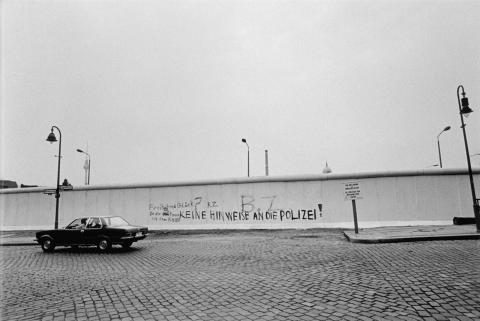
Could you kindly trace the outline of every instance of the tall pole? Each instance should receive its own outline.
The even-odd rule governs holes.
[[[82,153],[86,155],[86,158],[84,166],[85,174],[85,185],[89,185],[90,183],[90,174],[91,162],[91,158],[89,153],[84,151],[80,149],[77,149],[77,152]]]
[[[269,176],[268,158],[268,150],[265,150],[265,175],[268,176]]]
[[[47,141],[51,142],[52,143],[56,141],[58,141],[57,140],[54,134],[54,129],[58,130],[59,136],[59,142],[58,161],[57,178],[56,193],[55,191],[56,205],[55,217],[54,228],[58,230],[58,215],[59,209],[60,187],[60,179],[61,157],[61,145],[62,135],[60,129],[56,126],[52,126],[50,135],[48,136]]]
[[[244,143],[247,145],[247,176],[250,177],[250,173],[249,158],[250,158],[249,155],[249,146],[245,138],[243,138],[242,141]]]
[[[88,157],[86,157],[85,160],[83,168],[85,172],[85,185],[88,185]]]
[[[90,185],[90,176],[91,164],[90,155],[88,158],[88,185]]]
[[[59,206],[60,190],[60,179],[61,159],[61,145],[62,137],[61,132],[59,128],[53,125],[52,130],[55,128],[58,130],[59,134],[59,145],[58,160],[57,181],[56,192],[55,196],[56,200],[56,209],[55,220],[55,224],[54,229],[58,229]]]
[[[439,158],[439,164],[441,169],[442,167],[442,161],[441,154],[440,143],[439,139],[441,134],[446,131],[450,130],[451,127],[449,126],[445,127],[437,136],[437,142]]]
[[[439,157],[439,163],[441,169],[442,167],[442,163],[441,154],[440,145],[438,137],[437,138],[438,151]]]
[[[466,154],[467,159],[468,171],[471,189],[473,204],[473,206],[477,232],[480,232],[480,206],[477,201],[476,196],[472,170],[468,145],[466,132],[463,114],[468,114],[466,113],[472,112],[468,105],[468,98],[465,97],[465,93],[464,88],[461,84],[457,88],[457,97],[458,103],[463,134]],[[462,94],[463,98],[460,100],[460,89],[462,89]]]

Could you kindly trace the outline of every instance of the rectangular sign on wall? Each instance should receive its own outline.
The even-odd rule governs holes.
[[[361,193],[360,184],[358,181],[352,181],[350,182],[344,183],[344,189],[345,201],[354,200],[363,198]]]

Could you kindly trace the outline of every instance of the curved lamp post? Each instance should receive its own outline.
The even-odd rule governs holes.
[[[473,204],[473,206],[477,232],[480,232],[480,206],[476,198],[475,188],[472,171],[467,139],[464,120],[464,114],[467,118],[469,113],[474,112],[469,106],[468,98],[466,96],[463,85],[459,85],[457,88],[457,97],[462,128],[464,139],[467,161],[468,167],[468,171],[470,182]],[[460,99],[460,89],[462,90],[462,94],[463,98]]]
[[[450,130],[452,128],[449,126],[445,127],[437,136],[437,142],[439,157],[439,163],[441,169],[442,167],[442,163],[441,152],[439,139],[441,134],[446,131]]]
[[[87,174],[86,177],[85,185],[89,185],[90,183],[90,168],[91,163],[90,158],[90,154],[80,149],[75,150],[80,153],[82,153],[86,155],[87,157],[87,161],[84,167],[84,170],[85,168]]]
[[[56,202],[55,221],[54,228],[58,230],[58,213],[59,209],[60,187],[60,175],[61,153],[61,137],[62,137],[60,129],[56,126],[52,126],[51,131],[46,140],[51,143],[58,141],[54,133],[54,129],[58,130],[59,136],[59,143],[58,162],[57,179],[56,190],[55,194]]]
[[[245,138],[242,138],[242,142],[246,144],[247,146],[247,176],[250,177],[249,172],[250,172],[249,169],[249,146]]]

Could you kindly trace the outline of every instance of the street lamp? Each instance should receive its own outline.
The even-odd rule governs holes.
[[[242,138],[242,142],[246,144],[247,146],[247,176],[250,177],[249,162],[249,146],[245,138]]]
[[[480,232],[480,206],[476,198],[474,181],[472,171],[469,151],[464,120],[463,116],[468,117],[469,113],[474,112],[469,106],[468,98],[466,96],[463,85],[459,85],[457,88],[457,97],[462,128],[464,139],[468,168],[473,204],[473,206],[477,232]],[[460,99],[460,89],[462,90],[462,94],[463,98]]]
[[[80,153],[82,153],[86,155],[87,157],[86,162],[84,166],[84,167],[86,174],[85,181],[85,185],[90,185],[90,169],[91,167],[90,154],[80,149],[75,150]]]
[[[449,126],[445,127],[437,136],[437,142],[439,157],[439,163],[441,169],[442,167],[442,163],[441,152],[439,138],[442,133],[451,129],[451,127]]]
[[[58,160],[57,181],[55,194],[56,202],[55,221],[54,228],[58,230],[58,213],[59,209],[60,187],[60,175],[61,153],[61,137],[62,137],[60,129],[56,126],[52,126],[51,131],[46,140],[51,143],[58,141],[54,133],[54,128],[58,131],[59,135],[59,145]]]

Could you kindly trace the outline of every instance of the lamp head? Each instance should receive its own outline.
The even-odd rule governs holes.
[[[473,112],[473,111],[469,106],[468,98],[466,97],[465,96],[465,92],[462,92],[463,98],[461,98],[461,105],[462,107],[460,113],[466,117],[468,117],[469,114]]]
[[[452,127],[448,126],[444,128],[444,131],[447,131],[451,129],[451,128]]]
[[[242,138],[242,142],[245,143],[246,143],[246,139],[244,138]]]
[[[75,151],[82,153],[84,153],[84,151],[80,149],[78,149]]]
[[[50,134],[48,136],[46,140],[51,143],[56,142],[57,140],[55,135],[53,131],[53,129]]]

